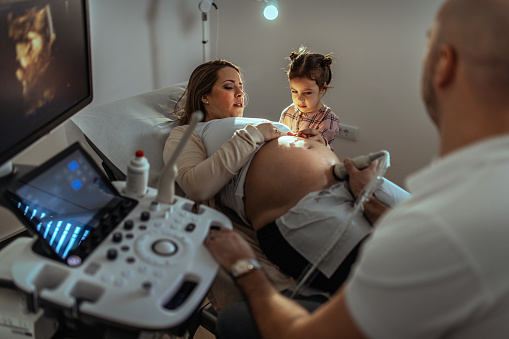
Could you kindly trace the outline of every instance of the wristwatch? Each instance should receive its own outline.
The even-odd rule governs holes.
[[[257,260],[250,258],[248,259],[243,259],[239,260],[232,265],[230,269],[230,272],[233,278],[236,279],[247,275],[257,269],[261,269],[261,266]]]

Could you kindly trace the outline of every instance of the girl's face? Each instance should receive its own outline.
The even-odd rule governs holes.
[[[243,85],[241,81],[240,75],[234,68],[228,67],[223,67],[218,72],[218,78],[213,87],[210,93],[203,96],[201,100],[205,104],[206,110],[206,114],[205,121],[230,117],[242,117],[244,106],[244,98]]]
[[[324,87],[321,91],[315,81],[310,79],[306,77],[297,77],[299,78],[294,78],[289,81],[291,89],[293,104],[303,113],[308,113],[316,111],[320,109],[324,105],[320,102],[322,95],[326,92]]]

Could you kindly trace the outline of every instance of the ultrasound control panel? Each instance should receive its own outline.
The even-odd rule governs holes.
[[[0,279],[12,282],[17,288],[31,297],[36,309],[38,305],[60,308],[74,318],[87,321],[93,320],[126,327],[145,330],[162,330],[178,326],[189,318],[200,305],[215,277],[219,267],[203,244],[211,228],[232,227],[230,220],[222,214],[205,206],[197,206],[190,200],[176,196],[172,204],[157,203],[157,190],[150,188],[142,199],[126,198],[117,193],[123,191],[126,182],[115,182],[111,187],[101,188],[109,197],[96,202],[93,209],[83,210],[83,206],[67,206],[68,201],[64,201],[65,208],[49,207],[44,200],[37,200],[37,212],[23,206],[18,211],[28,219],[37,220],[30,225],[39,236],[35,238],[19,238],[0,252]],[[63,213],[41,217],[40,213],[51,214],[49,210]],[[73,238],[70,233],[77,235],[74,242],[79,245],[69,245]],[[57,231],[54,224],[64,220]],[[87,237],[84,231],[88,226],[89,232]],[[55,239],[62,239],[60,247]]]

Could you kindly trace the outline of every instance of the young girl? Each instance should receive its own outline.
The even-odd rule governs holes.
[[[329,84],[332,78],[332,69],[331,71],[332,57],[330,54],[324,55],[307,52],[305,47],[301,47],[298,52],[292,52],[289,58],[291,60],[287,73],[291,90],[293,103],[282,111],[280,122],[288,126],[293,132],[297,133],[302,130],[310,128],[318,130],[326,140],[332,151],[335,135],[339,129],[339,119],[331,110],[331,109],[322,103],[321,99],[326,92]]]

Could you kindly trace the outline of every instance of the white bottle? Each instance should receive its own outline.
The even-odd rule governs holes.
[[[125,188],[126,194],[141,197],[146,193],[148,185],[149,171],[150,166],[148,161],[146,157],[144,157],[144,152],[138,149],[128,165],[127,169],[126,184]]]

